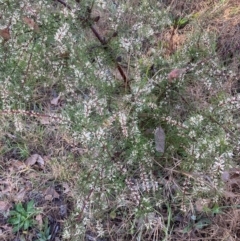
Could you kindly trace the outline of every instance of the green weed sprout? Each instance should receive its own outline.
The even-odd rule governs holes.
[[[35,223],[34,217],[35,217],[38,212],[34,206],[34,202],[33,200],[29,202],[28,202],[26,206],[24,207],[22,203],[19,203],[14,206],[14,210],[10,211],[10,216],[8,220],[8,223],[12,225],[13,225],[13,231],[14,233],[17,232],[22,229],[25,230],[27,230],[32,227]]]
[[[47,241],[51,239],[50,228],[48,225],[48,222],[47,217],[44,223],[43,230],[41,231],[37,234],[38,238],[37,241]]]

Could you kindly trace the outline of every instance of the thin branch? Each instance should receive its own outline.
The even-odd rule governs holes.
[[[117,63],[117,68],[123,79],[126,86],[124,87],[130,88],[129,81],[127,78],[127,77],[124,72],[121,66]]]
[[[91,24],[90,27],[92,31],[96,37],[100,42],[102,45],[106,45],[107,43],[100,35],[95,28],[94,28]]]
[[[72,10],[72,9],[68,4],[61,0],[58,0],[56,1],[60,3],[70,10]]]
[[[88,203],[90,203],[90,197],[94,190],[95,189],[90,189],[89,193],[85,200],[84,199],[83,205],[81,211],[77,216],[75,219],[76,221],[81,222],[82,220],[84,211],[87,204]]]
[[[89,26],[91,30],[95,36],[104,47],[105,45],[105,48],[103,49],[110,51],[108,52],[112,53],[111,48],[107,45],[107,41],[103,38],[101,36],[97,30],[93,27],[91,22],[87,19]],[[117,68],[120,74],[124,81],[125,87],[125,89],[131,90],[130,86],[129,81],[123,69],[122,68],[115,59],[114,56],[111,56],[116,65]],[[63,5],[70,10],[72,10],[72,8],[66,3],[62,0],[55,0],[57,1]],[[85,19],[84,19],[85,21],[87,20]]]

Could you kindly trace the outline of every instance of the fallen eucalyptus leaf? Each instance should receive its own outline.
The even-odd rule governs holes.
[[[70,192],[70,188],[68,184],[64,182],[62,185],[64,189],[63,193],[65,194]]]
[[[8,211],[11,207],[12,205],[7,201],[0,201],[0,212],[4,212]]]
[[[45,196],[45,200],[49,200],[50,201],[54,199],[54,198],[58,199],[59,198],[59,194],[57,193],[53,187],[49,187],[45,190],[44,194]]]
[[[35,219],[39,228],[41,229],[43,226],[43,219],[41,214],[38,214]]]
[[[15,170],[16,168],[18,171],[23,169],[26,168],[26,164],[20,161],[16,160],[12,160],[12,163],[11,163]]]
[[[34,154],[32,155],[28,158],[27,159],[25,162],[25,163],[27,166],[31,166],[35,164],[36,163],[38,163],[42,168],[44,165],[44,161],[42,157],[38,154]]]
[[[165,134],[163,129],[159,126],[155,131],[154,135],[155,137],[155,145],[156,151],[163,153],[165,148]]]
[[[48,116],[41,116],[40,115],[39,120],[42,125],[48,125],[52,123],[52,121],[50,117]]]
[[[15,202],[22,202],[24,199],[26,195],[27,189],[23,188],[13,197],[15,198],[13,198]]]
[[[234,198],[239,196],[239,195],[232,193],[234,192],[228,191],[223,191],[223,196],[226,198]]]
[[[230,179],[230,175],[229,171],[224,171],[221,175],[221,179],[225,182],[226,182]]]
[[[185,73],[186,73],[187,69],[185,68],[181,68],[183,69],[174,69],[168,74],[168,78],[169,82],[172,82],[173,80],[178,78]]]
[[[57,106],[59,102],[61,96],[59,93],[59,96],[55,98],[52,99],[50,103],[55,106]]]

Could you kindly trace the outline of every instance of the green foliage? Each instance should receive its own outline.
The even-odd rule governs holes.
[[[188,17],[178,17],[174,19],[173,20],[173,27],[176,28],[180,29],[185,27],[189,22],[190,21]]]
[[[200,230],[204,228],[205,228],[211,224],[211,220],[209,218],[200,216],[198,217],[192,216],[192,219],[189,225],[182,230],[184,231],[182,232],[187,233],[195,229]]]
[[[36,241],[47,241],[51,239],[50,228],[48,225],[48,219],[45,219],[43,227],[43,229],[37,234],[38,238]]]
[[[34,218],[37,214],[38,212],[36,208],[34,206],[34,201],[32,200],[33,201],[29,201],[24,207],[22,203],[15,204],[14,208],[9,214],[8,223],[12,225],[13,227],[13,232],[17,232],[20,230],[27,230],[35,225],[35,221]]]
[[[170,45],[159,32],[164,32],[164,27],[171,25],[176,29],[182,28],[187,24],[194,24],[186,16],[172,20],[170,12],[162,10],[161,1],[109,1],[107,5],[104,1],[67,1],[70,7],[66,8],[57,1],[42,1],[23,8],[12,0],[4,4],[4,12],[1,18],[8,23],[8,17],[12,15],[11,38],[0,50],[0,54],[3,60],[0,98],[2,111],[15,117],[10,122],[2,120],[1,132],[19,134],[25,138],[23,142],[16,140],[20,158],[26,159],[31,151],[28,142],[31,121],[41,125],[45,133],[51,130],[60,142],[60,147],[51,136],[48,141],[54,149],[63,151],[45,153],[58,161],[60,166],[65,160],[76,162],[80,167],[74,176],[76,187],[74,216],[67,221],[63,236],[68,239],[76,237],[84,238],[86,234],[96,232],[96,236],[116,239],[128,240],[132,239],[145,240],[150,238],[150,230],[157,230],[155,240],[167,240],[172,230],[172,220],[177,213],[182,212],[187,215],[192,211],[192,205],[198,197],[206,197],[218,201],[222,195],[224,183],[221,179],[221,173],[233,165],[233,150],[238,148],[238,119],[239,98],[234,99],[229,90],[222,90],[235,81],[233,74],[223,67],[215,51],[216,36],[197,27],[185,40],[184,44],[169,54],[168,49]],[[32,201],[25,208],[21,204],[16,204],[8,220],[14,227],[14,232],[34,226],[35,209]],[[166,134],[165,153],[156,153],[154,142],[154,132],[160,125]],[[21,21],[26,9],[36,9],[36,23],[39,27],[39,33]],[[201,216],[192,221],[186,232],[193,229],[201,229],[210,224],[206,218]],[[50,239],[48,223],[45,222],[44,228],[38,235],[41,241]],[[168,75],[171,71],[179,68],[187,69],[183,75],[170,80]],[[62,103],[56,105],[51,103],[53,96],[61,93]],[[120,224],[109,232],[109,218]],[[102,15],[97,23],[93,20],[96,14]],[[28,111],[29,119],[18,118],[18,115],[26,116]],[[163,217],[164,211],[163,204],[167,206],[167,214]],[[49,122],[50,117],[58,117]],[[9,142],[9,149],[14,146]],[[77,217],[80,222],[73,222]],[[213,213],[220,211],[216,208]]]

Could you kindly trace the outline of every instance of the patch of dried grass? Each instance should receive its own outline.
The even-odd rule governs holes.
[[[60,224],[67,215],[67,209],[72,209],[73,205],[70,201],[70,196],[71,188],[67,191],[62,182],[64,179],[66,183],[72,182],[74,172],[75,175],[80,168],[71,164],[73,158],[75,158],[76,146],[71,144],[70,140],[66,140],[66,135],[62,133],[61,126],[56,123],[56,125],[41,125],[31,117],[26,116],[21,118],[22,130],[21,132],[14,131],[14,126],[11,120],[8,116],[1,116],[1,123],[8,123],[9,126],[0,130],[1,134],[0,147],[1,152],[0,165],[1,170],[0,187],[1,196],[0,201],[3,203],[7,201],[13,208],[13,203],[20,202],[25,203],[33,199],[37,207],[44,211],[42,216],[48,218],[50,227],[58,224],[58,229],[54,235],[60,236],[62,224]],[[8,241],[13,240],[16,235],[13,235],[11,227],[7,223],[7,217],[5,212],[0,213],[0,240],[4,240]],[[44,194],[44,189],[48,188],[50,185],[60,196],[50,197],[52,200],[46,198]],[[33,154],[42,156],[42,166],[37,163],[29,163],[25,160]],[[23,234],[19,231],[19,235],[25,235],[28,240],[28,236],[36,237],[37,230],[34,226],[32,231],[27,234]],[[21,156],[21,147],[27,156]],[[61,211],[62,206],[64,206],[64,212]],[[76,154],[79,159],[79,152]],[[53,162],[55,159],[60,161]],[[46,212],[49,215],[45,216]]]
[[[214,31],[217,35],[216,49],[219,56],[221,60],[235,72],[239,72],[240,70],[239,60],[240,48],[240,41],[239,43],[240,35],[240,12],[239,1],[235,0],[229,0],[228,2],[218,8],[218,14],[212,16],[209,20],[208,27],[208,31]]]
[[[239,43],[240,35],[240,15],[231,19],[224,21],[221,23],[219,23],[218,30],[219,31],[217,43],[217,51],[220,57],[226,65],[232,66],[231,67],[231,69],[237,72],[240,70],[239,60],[240,50],[240,41]]]
[[[182,17],[186,15],[195,13],[201,11],[210,7],[217,1],[215,0],[205,0],[195,1],[177,0],[163,0],[162,2],[164,7],[166,7],[174,17]]]

